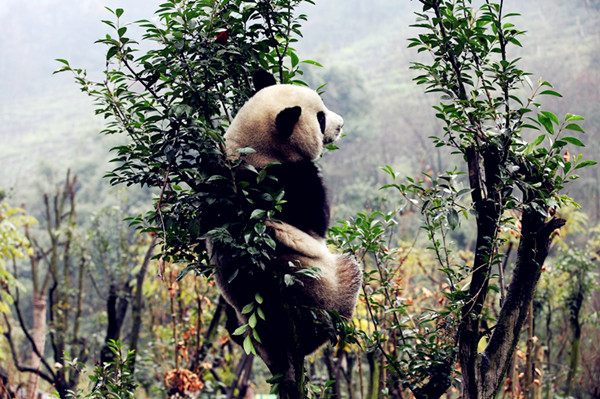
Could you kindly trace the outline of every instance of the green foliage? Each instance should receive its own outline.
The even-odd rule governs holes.
[[[283,83],[305,84],[297,78],[301,61],[291,46],[300,34],[300,22],[307,17],[293,11],[304,0],[197,1],[171,0],[159,5],[156,22],[142,19],[135,24],[146,31],[141,39],[153,43],[152,48],[138,56],[139,44],[128,36],[128,25],[122,22],[123,9],[108,9],[113,20],[103,21],[112,31],[97,42],[107,46],[105,80],[98,82],[88,80],[85,70],[72,68],[66,60],[57,60],[64,65],[58,72],[71,71],[83,91],[95,99],[97,113],[107,120],[103,134],[119,134],[127,137],[128,143],[113,148],[115,168],[108,175],[112,184],[142,185],[158,190],[154,211],[129,220],[132,224],[163,239],[162,261],[187,263],[177,278],[182,279],[191,270],[208,276],[214,272],[207,246],[208,241],[214,254],[227,254],[239,268],[221,271],[229,281],[265,271],[277,245],[267,230],[266,223],[283,204],[283,192],[269,172],[269,167],[259,170],[243,162],[244,155],[253,151],[250,147],[238,150],[239,159],[228,159],[222,137],[233,116],[252,94],[251,74],[260,68],[270,71]],[[242,311],[249,316],[248,323],[238,329],[235,335],[245,335],[242,346],[246,352],[256,354],[255,343],[261,343],[255,327],[264,318],[261,293],[257,293]],[[313,60],[301,62],[319,65]]]
[[[392,393],[400,394],[402,387],[417,392],[428,380],[442,384],[450,378],[451,365],[456,354],[456,348],[452,334],[457,318],[457,306],[451,303],[445,308],[435,309],[434,304],[424,300],[418,309],[413,308],[414,303],[403,289],[402,278],[411,250],[404,253],[404,248],[390,247],[394,240],[396,228],[399,221],[399,210],[386,213],[377,212],[362,212],[352,219],[330,229],[330,243],[338,246],[359,259],[365,268],[365,284],[361,298],[366,307],[362,311],[359,306],[359,323],[347,332],[346,343],[357,342],[369,353],[377,352],[383,355],[384,363],[393,377],[387,384]]]
[[[593,161],[583,161],[581,156],[571,156],[564,148],[569,144],[580,147],[584,145],[578,138],[567,135],[569,131],[583,133],[583,129],[576,123],[584,118],[568,113],[562,121],[550,111],[539,111],[539,96],[560,96],[548,82],[540,80],[535,86],[531,86],[527,73],[517,67],[519,59],[510,60],[507,55],[508,46],[522,46],[517,39],[525,33],[517,30],[511,22],[517,14],[504,14],[499,3],[486,3],[478,10],[473,9],[470,1],[434,1],[424,2],[424,13],[418,13],[420,21],[414,26],[426,31],[411,40],[409,47],[416,47],[418,52],[430,51],[433,59],[431,64],[414,63],[412,68],[423,73],[415,78],[417,84],[425,86],[427,92],[441,93],[441,103],[435,107],[436,117],[444,122],[444,137],[433,137],[436,146],[448,146],[468,157],[468,151],[474,148],[479,152],[498,151],[502,177],[502,200],[508,208],[524,209],[532,206],[536,211],[571,204],[571,199],[558,193],[566,183],[577,178],[573,171],[596,163]],[[529,88],[533,93],[523,101],[519,96],[521,88]],[[513,186],[522,192],[521,199],[511,193]],[[536,139],[528,140],[527,130],[535,134]]]
[[[29,239],[19,230],[26,226],[38,223],[34,218],[26,214],[23,209],[11,207],[0,198],[0,313],[9,313],[8,304],[12,303],[12,299],[9,293],[9,288],[16,286],[23,288],[11,271],[8,270],[9,264],[19,258],[23,258],[29,255],[31,251]],[[0,197],[4,197],[4,192],[0,192]]]
[[[221,2],[215,1],[193,2],[173,0],[161,5],[157,13],[158,21],[143,20],[135,23],[146,31],[142,39],[154,45],[140,56],[137,42],[128,37],[128,25],[122,23],[123,9],[109,10],[113,19],[103,22],[113,31],[97,42],[107,46],[105,80],[96,83],[88,79],[84,70],[71,68],[67,60],[59,60],[64,66],[58,71],[72,71],[82,90],[96,100],[96,113],[108,119],[104,134],[124,134],[130,142],[113,148],[116,166],[108,176],[113,184],[137,184],[160,189],[154,211],[131,222],[162,236],[166,244],[163,258],[190,263],[187,271],[195,269],[204,273],[211,273],[202,239],[210,238],[215,245],[230,247],[235,252],[244,252],[255,265],[262,268],[274,244],[265,233],[264,220],[270,216],[280,200],[279,193],[266,194],[255,187],[268,178],[266,171],[258,172],[247,166],[243,179],[238,176],[240,163],[226,160],[222,136],[233,114],[251,96],[250,75],[255,69],[264,68],[276,74],[282,83],[297,82],[300,62],[291,45],[296,41],[304,15],[294,15],[293,10],[302,1],[292,0],[274,2],[261,0]],[[258,208],[257,202],[264,204],[264,208]]]
[[[396,181],[383,187],[396,189],[406,204],[412,204],[420,210],[431,251],[447,284],[442,288],[445,299],[433,307],[413,313],[399,290],[398,271],[407,258],[398,256],[399,250],[387,247],[392,237],[393,214],[362,213],[355,219],[331,230],[333,241],[363,261],[365,272],[366,325],[360,324],[354,334],[355,339],[363,342],[367,350],[381,354],[392,376],[385,386],[391,395],[402,387],[410,389],[416,397],[439,397],[447,391],[458,372],[454,368],[456,361],[460,361],[463,396],[468,397],[492,397],[499,387],[515,346],[549,246],[552,231],[564,224],[564,220],[552,217],[558,208],[577,204],[562,192],[566,184],[578,178],[574,172],[596,163],[570,154],[566,147],[583,147],[581,139],[573,135],[584,133],[578,123],[583,117],[567,114],[562,121],[553,113],[542,109],[538,99],[544,96],[561,97],[548,82],[541,80],[534,86],[529,81],[529,74],[518,67],[518,60],[507,57],[510,46],[522,46],[518,39],[524,34],[511,23],[516,14],[503,14],[502,3],[485,2],[478,10],[473,7],[470,0],[422,0],[423,12],[417,13],[419,34],[410,40],[409,46],[431,54],[431,63],[414,63],[412,68],[420,73],[414,80],[428,92],[439,94],[439,103],[434,109],[443,126],[443,134],[432,137],[435,146],[448,148],[465,161],[466,174],[461,166],[438,176],[428,173],[401,183],[391,165],[382,169]],[[508,241],[499,233],[506,230],[516,232],[521,241],[511,285],[519,288],[504,290],[503,256],[498,249]],[[472,262],[457,252],[451,238],[463,220],[473,215],[477,236]],[[500,291],[503,308],[495,320],[485,298],[493,291]],[[492,334],[483,329],[488,323],[496,323]],[[480,379],[481,373],[499,376],[493,379]],[[524,100],[520,97],[527,88],[531,92]],[[499,267],[500,275],[494,274],[492,267]],[[464,176],[469,187],[463,187]]]
[[[497,391],[513,350],[544,261],[547,255],[552,230],[563,225],[565,221],[551,217],[557,208],[577,204],[561,192],[565,184],[579,177],[572,172],[595,163],[570,154],[566,145],[583,146],[579,138],[568,136],[569,132],[583,133],[583,129],[576,123],[584,118],[568,113],[562,122],[554,113],[540,109],[539,96],[562,96],[549,83],[540,79],[536,86],[532,86],[527,73],[519,68],[518,59],[510,59],[507,52],[511,46],[522,47],[518,38],[524,34],[511,22],[517,14],[504,14],[503,3],[486,2],[477,11],[468,0],[446,1],[423,1],[422,13],[418,13],[418,23],[414,26],[424,32],[411,39],[409,46],[420,52],[429,52],[432,59],[430,64],[414,63],[412,68],[422,73],[414,79],[429,92],[441,94],[439,105],[435,106],[436,115],[443,123],[443,136],[432,138],[436,147],[447,147],[464,158],[468,172],[469,188],[458,191],[446,183],[440,185],[435,177],[427,176],[429,186],[426,190],[413,183],[392,185],[405,197],[416,194],[421,198],[420,208],[425,217],[425,227],[438,259],[451,284],[450,303],[461,309],[461,319],[456,331],[463,377],[463,395],[470,397],[491,396]],[[497,248],[505,242],[498,233],[504,229],[512,229],[521,228],[520,247],[511,287],[506,298],[501,292],[502,309],[495,330],[483,355],[488,363],[481,366],[479,342],[482,336],[480,329],[482,317],[487,313],[485,299],[490,289],[494,289],[492,267],[503,268]],[[467,269],[450,264],[445,229],[455,229],[459,222],[459,209],[465,218],[470,211],[474,214],[477,227],[477,243],[472,267]],[[465,270],[471,277],[467,286],[456,294],[452,281],[455,276],[465,277]],[[494,370],[500,377],[493,380],[480,379],[478,367]],[[471,204],[457,205],[455,198],[471,193]],[[529,88],[531,93],[524,101],[520,96],[522,88]],[[513,216],[516,211],[522,215],[518,223]],[[502,333],[506,328],[517,332],[510,335]],[[445,181],[451,181],[447,176],[440,176]]]
[[[102,364],[97,364],[89,377],[90,383],[90,390],[87,394],[79,390],[76,392],[70,390],[66,398],[83,399],[87,398],[94,399],[117,398],[119,399],[136,397],[135,393],[137,385],[129,367],[135,354],[132,350],[124,354],[120,340],[112,340],[107,344],[114,356],[114,360],[110,362]],[[77,359],[71,359],[65,353],[65,367],[73,368],[81,373],[85,370],[85,365],[77,361]]]

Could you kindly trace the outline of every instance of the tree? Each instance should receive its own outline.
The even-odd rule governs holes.
[[[564,186],[577,178],[576,171],[596,163],[571,155],[566,146],[583,147],[583,141],[567,133],[583,133],[580,116],[567,114],[562,122],[553,112],[540,110],[539,98],[543,96],[562,97],[548,82],[540,80],[536,86],[530,83],[528,74],[518,68],[518,60],[508,58],[509,46],[520,46],[519,37],[522,33],[509,22],[516,14],[504,14],[503,3],[486,2],[476,10],[469,0],[441,1],[422,1],[423,12],[417,13],[419,34],[408,45],[432,56],[432,63],[413,63],[412,68],[420,73],[414,80],[428,92],[440,94],[440,103],[433,108],[443,125],[443,134],[432,138],[436,147],[449,149],[456,157],[457,168],[437,175],[425,171],[422,176],[401,181],[390,165],[382,168],[396,181],[383,187],[396,189],[405,200],[400,209],[389,213],[365,212],[333,229],[332,241],[359,257],[365,266],[364,300],[368,324],[360,323],[349,337],[364,343],[369,353],[379,353],[390,376],[385,384],[372,378],[376,395],[384,388],[393,395],[401,396],[404,388],[419,398],[440,397],[459,379],[464,398],[494,398],[511,364],[521,331],[531,308],[532,299],[555,232],[566,223],[557,213],[560,208],[577,204],[562,192]],[[415,243],[398,248],[390,248],[396,224],[403,222],[397,215],[408,204],[414,204],[420,210],[429,248],[437,264],[438,272],[425,271],[433,282],[443,279],[437,286],[446,298],[424,309],[411,309],[413,304],[402,290],[402,270],[418,250]],[[473,218],[474,249],[472,255],[455,244],[459,226]],[[528,353],[528,370],[533,371],[533,353]],[[524,88],[531,91],[526,99],[519,98]],[[517,247],[516,255],[512,254],[513,245]],[[460,371],[453,367],[459,361]],[[530,321],[530,342],[533,329]]]
[[[33,286],[33,330],[30,334],[23,313],[20,288],[16,287],[12,296],[14,300],[14,308],[20,327],[32,348],[30,366],[25,366],[20,363],[12,336],[12,329],[7,321],[8,330],[4,333],[10,346],[15,366],[19,371],[31,373],[33,377],[28,386],[28,395],[34,395],[38,376],[56,387],[61,398],[65,398],[69,389],[78,383],[79,374],[64,367],[62,358],[66,352],[77,353],[79,359],[86,360],[86,341],[80,334],[80,323],[82,314],[84,283],[84,273],[87,262],[76,234],[76,208],[75,199],[77,176],[71,177],[68,172],[63,186],[52,196],[44,193],[45,228],[47,243],[30,233],[29,226],[25,225],[27,238],[31,243],[32,249],[29,254]],[[44,351],[48,331],[50,331],[50,343],[52,347],[54,361],[59,367],[52,366],[44,356]],[[18,271],[15,264],[13,275],[18,279]]]
[[[179,277],[191,271],[209,276],[213,271],[205,244],[206,239],[227,249],[231,256],[242,256],[248,267],[264,269],[274,252],[274,242],[266,230],[265,222],[280,203],[280,195],[267,196],[258,186],[269,174],[227,159],[222,138],[231,117],[252,93],[250,78],[252,72],[260,68],[272,71],[281,83],[298,83],[300,61],[291,46],[296,40],[304,15],[295,15],[294,10],[303,0],[249,0],[196,2],[183,0],[170,0],[159,6],[157,22],[146,20],[137,23],[146,31],[142,39],[155,42],[154,48],[136,57],[137,43],[127,36],[127,26],[120,21],[124,11],[108,9],[114,20],[105,22],[113,32],[97,42],[107,45],[105,80],[97,82],[88,79],[84,70],[71,68],[67,60],[58,60],[64,65],[58,71],[72,71],[82,90],[96,99],[96,112],[107,119],[105,134],[124,134],[130,141],[114,149],[116,166],[108,176],[113,184],[138,184],[155,188],[159,193],[152,213],[132,221],[145,231],[159,235],[163,244],[162,263],[174,261],[188,264]],[[254,343],[259,340],[254,329],[249,328],[244,338],[244,350],[255,354]],[[251,178],[242,178],[238,171],[244,169],[251,174]],[[263,209],[256,209],[258,203],[264,204]]]
[[[10,312],[10,306],[13,302],[13,298],[10,294],[10,289],[18,289],[22,287],[18,280],[8,268],[8,262],[16,263],[16,258],[24,258],[31,255],[31,247],[27,236],[19,230],[25,226],[33,224],[38,222],[34,218],[26,214],[25,210],[18,208],[13,208],[4,202],[4,192],[0,191],[0,308],[0,312],[4,317],[6,324],[7,331],[0,324],[0,332],[6,335],[9,334],[10,327],[7,314]],[[37,374],[31,372],[27,387],[28,397],[32,397],[30,392],[34,392],[37,387]],[[38,369],[40,364],[39,357],[32,353],[28,366],[32,369]],[[0,388],[0,394],[4,395],[8,389],[3,382]]]
[[[463,396],[469,398],[490,398],[495,396],[505,376],[519,338],[555,230],[564,225],[565,220],[554,216],[556,209],[575,202],[561,192],[565,184],[577,178],[574,171],[596,163],[570,154],[566,145],[581,147],[584,143],[567,132],[584,132],[577,123],[583,117],[567,114],[563,121],[551,112],[539,109],[538,96],[560,96],[548,82],[541,80],[534,87],[529,84],[529,74],[517,68],[518,59],[510,59],[508,53],[509,46],[521,46],[518,37],[523,34],[510,21],[516,14],[505,14],[503,4],[487,1],[476,11],[469,0],[444,1],[438,0],[421,0],[423,10],[416,25],[421,31],[418,37],[410,39],[410,46],[432,54],[432,64],[414,63],[412,68],[422,73],[414,80],[429,92],[441,93],[441,102],[435,107],[436,115],[444,124],[444,135],[433,139],[437,147],[448,146],[464,159],[472,204],[463,206],[458,203],[459,194],[450,180],[442,186],[449,193],[444,200],[438,192],[434,195],[421,184],[395,185],[404,194],[413,194],[421,199],[422,212],[435,217],[433,225],[429,225],[429,233],[435,250],[445,259],[444,244],[437,239],[443,230],[457,228],[460,214],[467,216],[469,211],[475,216],[476,242],[473,263],[469,267],[470,282],[464,290],[454,286],[449,295],[460,308],[456,339],[461,370]],[[519,234],[518,248],[511,280],[506,290],[502,289],[499,313],[492,328],[485,328],[487,295],[495,285],[494,269],[502,265],[503,256],[497,251],[503,240],[499,234],[502,229],[516,229]],[[441,395],[448,387],[439,386],[423,393],[426,397]],[[518,97],[522,86],[531,88],[531,95],[525,100]],[[478,349],[483,338],[488,340],[482,353]],[[503,288],[504,278],[500,269],[498,284]],[[452,281],[454,272],[450,269],[447,276]]]
[[[0,190],[0,286],[2,290],[0,296],[0,313],[6,314],[10,310],[8,306],[13,301],[9,293],[9,288],[19,284],[8,268],[7,262],[19,258],[23,258],[30,254],[30,243],[27,237],[18,229],[26,225],[37,223],[35,219],[27,214],[23,209],[11,207],[5,201],[4,192]]]
[[[133,354],[131,358],[132,364],[128,366],[130,372],[134,372],[139,337],[142,324],[142,288],[157,240],[155,236],[148,240],[142,236],[134,229],[127,225],[125,210],[119,206],[100,210],[93,218],[91,229],[88,234],[88,250],[91,266],[90,278],[94,282],[93,286],[99,290],[98,295],[106,302],[107,321],[106,334],[103,346],[100,353],[100,364],[114,362],[115,352],[110,344],[121,340],[121,334],[127,313],[130,307],[132,314],[131,331],[127,334],[130,343],[129,349]]]

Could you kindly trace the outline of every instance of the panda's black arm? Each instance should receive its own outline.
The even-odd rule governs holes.
[[[282,221],[288,223],[306,232],[312,232],[324,238],[329,226],[330,210],[325,187],[317,166],[312,161],[301,161],[292,163],[284,163],[274,168],[273,174],[278,180],[285,193],[284,198],[286,202],[283,206],[281,212],[275,216]]]

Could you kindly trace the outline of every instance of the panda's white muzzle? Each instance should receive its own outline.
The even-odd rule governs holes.
[[[326,127],[324,132],[323,143],[328,145],[338,139],[342,132],[342,128],[344,124],[343,118],[339,115],[333,112],[328,110],[326,114]]]

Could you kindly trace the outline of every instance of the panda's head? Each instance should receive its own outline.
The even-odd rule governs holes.
[[[239,111],[235,117],[225,135],[227,151],[230,155],[240,148],[251,147],[255,152],[247,155],[246,161],[258,168],[272,162],[293,162],[305,160],[314,160],[322,154],[324,144],[331,143],[339,137],[343,124],[342,117],[327,109],[317,92],[305,87],[294,85],[277,85],[273,76],[261,70],[254,74],[254,84],[257,91]]]

